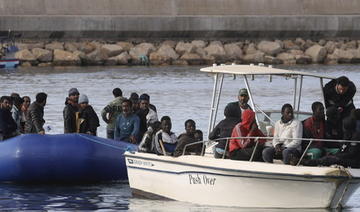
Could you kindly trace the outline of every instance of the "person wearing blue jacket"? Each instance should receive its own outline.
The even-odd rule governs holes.
[[[136,144],[138,143],[138,137],[140,125],[140,120],[138,116],[132,112],[132,103],[130,100],[126,99],[122,102],[122,114],[118,116],[117,120],[116,120],[114,136],[115,140],[121,141],[125,141]]]

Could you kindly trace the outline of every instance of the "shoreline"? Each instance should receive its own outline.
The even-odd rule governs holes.
[[[41,67],[54,66],[121,66],[144,65],[211,65],[215,63],[234,63],[241,64],[260,63],[277,65],[280,64],[289,65],[302,64],[353,64],[360,63],[360,40],[350,39],[326,39],[314,40],[298,38],[294,39],[272,40],[241,40],[237,41],[231,40],[190,40],[185,41],[171,40],[158,41],[154,40],[141,42],[140,40],[124,41],[99,41],[95,40],[77,41],[65,41],[49,40],[45,41],[33,40],[28,40],[25,42],[16,42],[19,50],[15,55],[15,58],[19,59],[23,67],[37,66]]]

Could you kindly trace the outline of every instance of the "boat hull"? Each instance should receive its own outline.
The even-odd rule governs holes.
[[[17,68],[20,63],[18,59],[0,59],[0,68]]]
[[[154,194],[160,197],[206,205],[229,206],[259,208],[334,208],[339,207],[348,188],[349,177],[346,171],[338,168],[297,167],[275,164],[268,164],[255,162],[235,161],[228,160],[224,164],[222,159],[218,159],[195,156],[184,156],[176,158],[139,153],[133,154],[127,153],[125,154],[129,178],[129,183],[134,192],[144,194]],[[359,184],[353,184],[355,188]]]
[[[88,135],[79,134],[46,135],[26,134],[1,142],[0,145],[0,182],[33,183],[83,183],[122,180],[127,180],[127,173],[123,153],[127,150],[136,150],[137,146],[124,142],[120,142]]]

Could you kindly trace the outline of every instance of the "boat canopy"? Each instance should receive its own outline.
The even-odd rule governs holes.
[[[271,66],[265,67],[267,66],[261,65],[254,65],[250,64],[252,65],[223,65],[208,67],[200,69],[200,71],[205,72],[217,74],[222,74],[243,75],[277,75],[292,76],[296,75],[301,76],[307,76],[319,78],[329,79],[333,79],[332,77],[320,75],[315,74],[306,72],[289,70],[274,68]]]

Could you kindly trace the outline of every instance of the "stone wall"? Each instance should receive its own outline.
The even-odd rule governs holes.
[[[210,65],[214,63],[230,63],[245,64],[254,63],[277,64],[310,64],[314,63],[321,64],[354,63],[360,63],[360,40],[314,40],[298,38],[296,39],[252,41],[248,40],[242,41],[230,41],[228,42],[203,40],[183,41],[178,41],[168,40],[156,43],[146,42],[136,43],[138,42],[122,41],[109,43],[98,41],[76,42],[62,42],[56,41],[42,42],[20,43],[17,44],[20,49],[15,55],[21,62],[22,66],[45,66],[84,65],[196,65]]]
[[[21,33],[22,38],[62,38],[66,39],[89,38],[111,38],[152,37],[156,38],[165,37],[214,38],[218,37],[227,38],[261,38],[268,37],[272,38],[299,37],[358,37],[360,32],[360,1],[356,0],[120,0],[0,0],[0,32],[4,33],[9,29]]]

